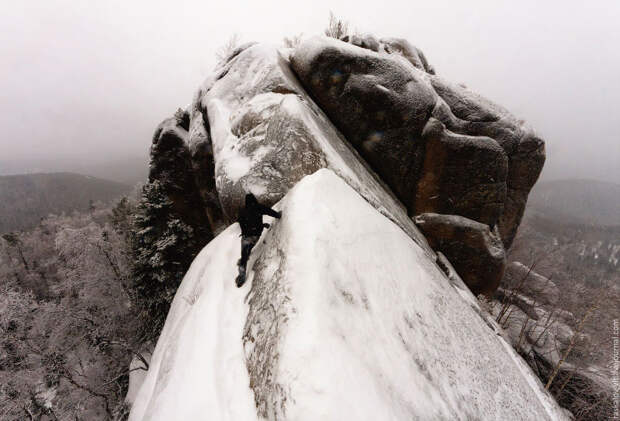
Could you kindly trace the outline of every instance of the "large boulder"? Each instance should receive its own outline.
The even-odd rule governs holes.
[[[489,226],[457,215],[444,215],[428,213],[415,216],[415,222],[427,239],[431,248],[445,255],[464,282],[475,295],[482,294],[489,296],[498,288],[503,274],[506,262],[504,248],[496,231],[491,231]]]
[[[300,44],[291,59],[292,67],[305,88],[362,156],[390,187],[412,214],[431,212],[461,215],[493,226],[497,224],[505,247],[511,244],[522,215],[528,193],[540,173],[544,159],[544,143],[530,129],[503,109],[462,87],[449,84],[438,77],[418,49],[399,39],[382,39],[378,46],[371,40],[351,38],[351,42],[360,46],[324,37],[314,37]],[[465,168],[456,169],[450,166],[453,162]],[[434,200],[438,196],[448,198],[442,201]],[[465,158],[458,156],[463,152],[469,156]],[[432,166],[433,174],[427,174]]]
[[[410,209],[414,206],[415,194],[415,183],[420,177],[420,172],[424,158],[424,146],[421,139],[422,133],[437,101],[437,95],[425,75],[400,56],[381,54],[333,39],[325,38],[312,38],[299,46],[291,58],[291,65],[305,88],[360,154],[390,187],[404,204]]]

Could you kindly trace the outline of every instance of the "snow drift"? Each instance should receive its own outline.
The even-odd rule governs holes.
[[[240,253],[239,228],[235,223],[205,247],[193,263],[177,293],[151,361],[149,372],[136,398],[129,420],[367,420],[456,419],[539,420],[563,418],[561,410],[542,390],[541,385],[508,344],[493,329],[492,323],[484,320],[474,298],[462,283],[449,281],[425,251],[398,226],[374,208],[332,171],[324,169],[302,179],[278,204],[284,216],[267,231],[253,251],[248,267],[249,281],[241,290],[234,286],[236,263]]]

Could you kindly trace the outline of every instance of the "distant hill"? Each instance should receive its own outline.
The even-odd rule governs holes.
[[[37,224],[41,218],[51,213],[57,214],[77,210],[87,210],[90,201],[108,202],[131,191],[131,186],[120,183],[74,173],[50,173],[48,174],[32,174],[0,176],[0,233],[31,228]]]
[[[122,183],[134,186],[133,185],[146,182],[148,177],[149,165],[149,159],[148,154],[145,156],[131,156],[103,161],[98,163],[86,164],[76,164],[72,167],[64,167],[71,171],[91,175],[97,177]]]
[[[132,186],[138,183],[143,183],[147,179],[149,166],[149,157],[147,153],[143,155],[105,158],[95,160],[77,159],[59,156],[43,159],[29,159],[3,160],[0,156],[0,176],[19,174],[50,173],[69,172],[83,174],[114,181]]]
[[[564,224],[602,226],[620,226],[620,184],[591,180],[556,180],[537,183],[530,194],[528,200],[528,213],[536,212]]]
[[[612,183],[588,180],[563,180],[544,182],[536,185],[529,197],[525,215],[508,258],[529,265],[536,262],[536,271],[548,277],[552,277],[558,286],[580,284],[591,286],[604,285],[620,285],[620,260],[620,185]]]

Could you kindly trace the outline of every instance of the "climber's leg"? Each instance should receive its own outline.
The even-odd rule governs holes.
[[[241,287],[245,283],[246,277],[246,270],[247,262],[251,253],[252,249],[258,241],[259,237],[257,236],[250,237],[243,237],[241,243],[241,257],[238,262],[239,274],[236,280],[237,287]]]

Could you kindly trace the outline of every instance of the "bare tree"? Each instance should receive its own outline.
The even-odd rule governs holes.
[[[16,238],[0,239],[0,306],[2,313],[0,320],[0,420],[45,419],[118,419],[117,415],[125,412],[123,401],[126,392],[131,358],[142,361],[142,365],[136,369],[148,369],[148,361],[141,353],[134,313],[126,290],[130,261],[124,250],[123,235],[108,222],[107,210],[96,209],[88,213],[46,218],[34,231],[16,234]],[[29,278],[46,284],[48,294],[36,294],[30,287]]]
[[[547,382],[545,389],[548,391],[562,365],[572,350],[582,330],[584,325],[590,314],[593,311],[598,307],[597,303],[594,303],[585,313],[579,323],[572,337],[569,345],[566,349],[562,357],[558,362],[554,368],[552,373]]]
[[[328,25],[324,32],[326,36],[338,39],[340,39],[349,34],[350,30],[349,29],[349,23],[343,20],[338,18],[330,10],[330,13]]]

